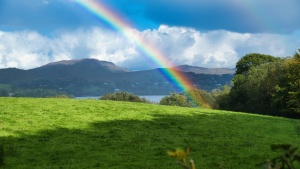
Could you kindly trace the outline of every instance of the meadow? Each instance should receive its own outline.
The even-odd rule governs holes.
[[[215,168],[234,169],[241,168],[246,169],[261,168],[255,165],[280,154],[270,151],[270,145],[282,143],[294,145],[300,147],[300,138],[296,130],[300,125],[300,120],[217,110],[175,107],[150,104],[97,100],[58,99],[52,98],[43,99],[23,98],[0,98],[0,142],[3,146],[5,168],[22,169],[53,169],[68,168],[77,169],[91,168],[132,169],[136,168],[151,169],[157,168],[166,169],[175,169],[180,167],[173,158],[168,157],[166,152],[175,148],[184,148],[188,146],[192,149],[188,158],[195,161],[197,169],[210,169]]]

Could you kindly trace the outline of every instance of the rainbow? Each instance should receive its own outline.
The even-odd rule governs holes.
[[[127,38],[133,42],[134,42],[137,47],[144,53],[149,60],[159,67],[165,68],[169,68],[175,66],[171,62],[167,60],[164,54],[147,41],[142,37],[136,33],[135,29],[132,28],[131,25],[126,22],[114,11],[103,4],[99,1],[95,0],[75,0],[75,2],[85,9],[90,12],[98,18],[105,21],[112,27],[123,34]],[[180,72],[172,69],[161,69],[161,72],[166,79],[176,85],[180,91],[189,91],[195,89],[194,85]],[[192,99],[198,103],[197,99],[190,96]]]

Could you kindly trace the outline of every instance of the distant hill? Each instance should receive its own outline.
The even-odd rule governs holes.
[[[135,94],[152,95],[161,95],[168,94],[171,92],[179,92],[177,84],[173,84],[166,79],[161,73],[164,68],[140,71],[130,71],[125,68],[118,67],[114,63],[105,61],[100,61],[96,59],[83,59],[79,60],[65,60],[57,62],[53,62],[37,68],[27,70],[15,69],[17,68],[0,69],[0,84],[9,84],[16,88],[35,89],[40,88],[58,90],[77,96],[96,96],[117,91],[127,91]],[[192,66],[185,65],[184,67],[180,66],[175,70],[180,71],[197,87],[209,91],[213,89],[229,83],[233,77],[233,73],[226,74],[224,70],[223,73],[218,72],[214,74],[212,71],[201,71],[205,73],[200,74],[196,69],[186,69]]]
[[[114,63],[105,61],[100,61],[96,59],[81,59],[79,60],[66,60],[55,62],[53,62],[37,68],[27,70],[17,69],[16,68],[0,69],[0,83],[15,83],[31,81],[38,79],[61,79],[84,78],[88,78],[88,77],[92,78],[96,77],[100,75],[107,75],[116,73],[120,73],[129,72],[126,68],[122,68],[115,65]]]
[[[194,66],[185,65],[182,65],[178,66],[172,68],[183,72],[192,72],[198,74],[212,74],[216,75],[217,73],[217,75],[228,74],[234,74],[236,70],[235,69],[223,68],[206,68]]]
[[[59,78],[68,78],[89,77],[93,77],[101,75],[106,75],[115,73],[119,73],[130,72],[127,69],[116,66],[114,63],[105,61],[100,61],[96,59],[83,59],[79,60],[65,60],[57,62],[53,62],[37,68],[29,70],[27,71],[33,73],[34,75],[38,77]]]
[[[78,60],[64,60],[50,63],[35,69],[56,69],[62,67],[63,67],[72,71],[78,71],[87,70],[92,71],[88,73],[112,73],[129,72],[129,70],[125,68],[122,68],[117,66],[113,63],[112,62],[102,61],[95,59],[82,59]]]

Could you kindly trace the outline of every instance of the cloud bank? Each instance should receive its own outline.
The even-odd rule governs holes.
[[[55,61],[71,59],[94,58],[101,60],[114,62],[116,65],[128,68],[132,70],[139,70],[156,68],[157,66],[150,63],[133,42],[127,39],[120,34],[109,30],[97,27],[85,29],[85,28],[69,31],[62,31],[54,33],[50,36],[46,36],[34,31],[20,31],[8,32],[0,31],[0,68],[17,67],[17,68],[28,69],[40,66]],[[184,27],[173,27],[162,25],[157,29],[140,31],[136,30],[135,32],[146,39],[150,43],[164,53],[166,58],[175,65],[180,65],[185,64],[203,67],[224,67],[233,68],[238,60],[246,54],[255,52],[273,55],[283,57],[292,55],[300,46],[300,41],[295,39],[291,36],[286,35],[268,34],[259,34],[241,33],[219,30],[202,32],[195,29]]]

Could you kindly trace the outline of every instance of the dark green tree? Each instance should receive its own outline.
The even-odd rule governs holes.
[[[193,90],[187,91],[182,94],[187,98],[187,99],[190,106],[193,107],[211,108],[218,108],[217,103],[216,105],[215,99],[210,92],[208,92],[203,90],[195,89]]]
[[[237,62],[236,66],[237,72],[233,79],[233,86],[228,95],[223,96],[223,99],[229,99],[228,101],[220,100],[218,101],[227,105],[226,109],[238,111],[267,114],[271,114],[271,98],[278,80],[276,73],[280,70],[282,59],[267,55],[255,53],[246,55]],[[222,109],[222,103],[221,106]]]
[[[66,94],[59,91],[47,89],[17,89],[14,93],[14,97],[35,97],[39,98],[54,97],[58,95],[62,95]]]
[[[256,53],[251,53],[246,55],[239,60],[236,65],[236,74],[241,74],[246,75],[246,74],[250,68],[254,66],[258,66],[262,64],[266,64],[274,61],[280,59],[275,57],[274,56],[262,54]]]
[[[166,96],[163,98],[161,100],[159,104],[164,105],[176,106],[187,107],[191,107],[191,106],[188,101],[186,97],[185,96],[180,94],[176,94],[172,93],[170,96]]]
[[[300,54],[296,53],[293,57],[288,59],[284,62],[284,66],[279,78],[279,82],[277,86],[276,87],[276,91],[273,95],[273,106],[277,109],[281,111],[282,115],[291,117],[295,117],[300,118]]]
[[[217,109],[230,110],[230,102],[229,104],[230,100],[231,100],[229,95],[231,88],[229,85],[225,85],[225,86],[220,87],[222,88],[215,89],[210,93],[212,93],[212,97],[214,97],[216,105],[217,105]]]
[[[146,103],[150,102],[148,101],[144,98],[140,98],[139,96],[132,94],[131,94],[127,92],[116,92],[112,94],[109,93],[101,97],[100,96],[100,100],[108,100],[121,101],[136,102]]]

